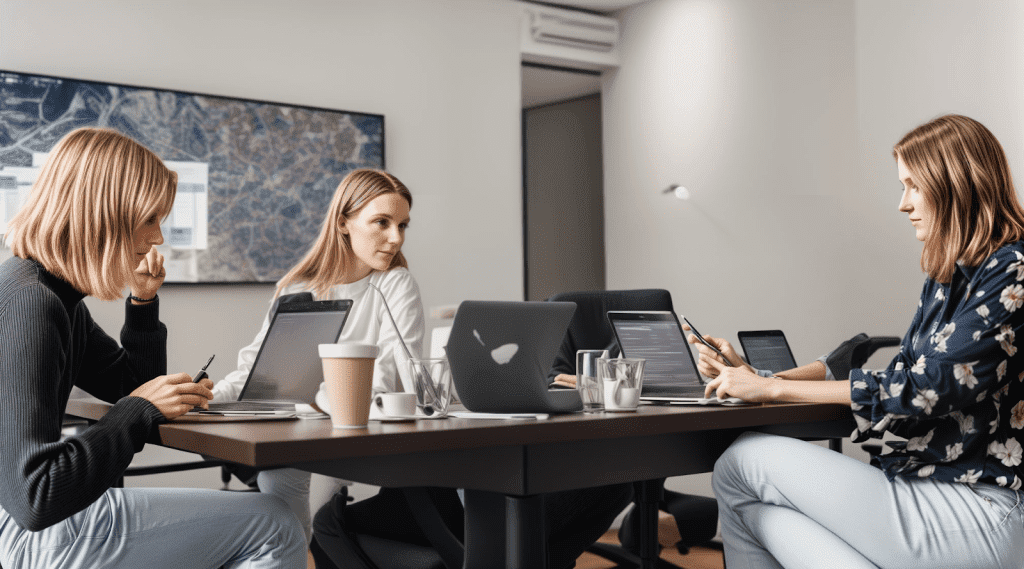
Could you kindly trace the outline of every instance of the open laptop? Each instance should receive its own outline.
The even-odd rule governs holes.
[[[689,402],[702,403],[707,401],[704,397],[704,382],[698,371],[689,345],[676,315],[668,311],[609,311],[607,315],[624,358],[645,358],[644,377],[641,392],[641,400],[661,402]]]
[[[762,331],[742,331],[737,333],[746,360],[752,367],[762,370],[769,370],[774,373],[791,369],[797,367],[797,365],[784,334],[781,330],[764,330]]]
[[[280,304],[272,317],[268,330],[238,400],[231,402],[211,402],[208,410],[218,412],[251,412],[296,411],[296,403],[311,404],[323,379],[322,366],[318,351],[318,344],[337,342],[352,305],[352,300],[344,300],[294,301]]]
[[[458,308],[447,343],[446,351],[450,364],[454,386],[462,403],[469,411],[483,413],[564,413],[582,410],[582,402],[576,390],[549,389],[548,371],[560,346],[576,307],[574,302],[534,302],[464,301]]]

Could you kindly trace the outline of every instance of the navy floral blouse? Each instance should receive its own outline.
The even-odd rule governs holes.
[[[853,435],[857,443],[889,431],[908,440],[889,444],[894,450],[875,459],[891,481],[896,475],[972,484],[979,482],[1020,489],[1024,475],[1021,465],[1024,436],[1024,351],[1019,352],[1016,340],[1024,322],[1024,241],[1003,246],[977,267],[958,266],[949,284],[943,285],[929,278],[925,283],[918,310],[897,355],[885,371],[852,370],[850,375],[854,417],[858,423]]]

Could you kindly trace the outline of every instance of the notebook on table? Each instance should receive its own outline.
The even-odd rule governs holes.
[[[296,404],[312,404],[323,378],[322,366],[318,351],[318,344],[337,342],[352,305],[352,300],[341,300],[297,301],[282,303],[273,314],[268,330],[237,401],[209,403],[209,412],[224,413],[257,413],[296,412]]]
[[[723,400],[704,397],[705,387],[703,379],[698,371],[688,342],[676,314],[669,311],[609,311],[607,315],[622,353],[622,357],[645,359],[644,375],[640,399],[648,402],[710,404],[727,403],[741,403],[741,400],[730,398]]]

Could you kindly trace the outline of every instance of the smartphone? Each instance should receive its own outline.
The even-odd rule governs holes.
[[[732,364],[728,358],[717,348],[706,340],[686,317],[682,316],[683,321],[689,326],[690,330],[699,341],[720,356],[725,364],[726,365],[732,367]]]
[[[216,354],[213,354],[206,363],[194,376],[192,380],[193,383],[199,383],[203,378],[208,377],[207,371],[206,371],[208,367],[213,360]]]

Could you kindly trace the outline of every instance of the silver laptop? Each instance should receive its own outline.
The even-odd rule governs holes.
[[[295,411],[296,403],[309,404],[313,402],[323,378],[322,366],[318,351],[318,344],[337,342],[352,305],[352,300],[294,301],[280,304],[272,318],[269,327],[237,402],[210,402],[209,410],[215,412],[250,412]]]
[[[497,413],[564,413],[582,410],[582,402],[576,390],[549,389],[547,374],[563,339],[577,304],[571,302],[533,302],[465,301],[459,305],[446,348],[455,389],[462,403],[469,411]]]
[[[704,402],[704,381],[698,371],[689,345],[676,315],[668,311],[609,311],[607,315],[624,358],[645,358],[644,378],[641,393],[641,400],[667,402]]]

